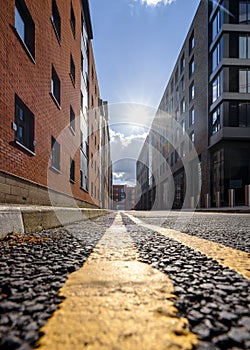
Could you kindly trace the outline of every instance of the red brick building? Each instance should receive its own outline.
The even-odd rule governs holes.
[[[99,107],[100,95],[98,82],[93,51],[91,42],[89,45],[89,116],[88,114],[89,122],[89,190],[92,197],[95,203],[100,206],[101,205],[100,186],[100,111]]]
[[[93,37],[88,0],[46,0],[42,1],[22,0],[7,0],[1,3],[0,22],[0,88],[0,202],[50,205],[52,196],[52,204],[61,205],[73,205],[75,199],[79,206],[95,205],[100,206],[99,198],[92,199],[89,190],[89,177],[88,164],[89,152],[88,137],[89,75],[89,64],[88,47]],[[49,196],[48,188],[52,189]]]
[[[113,201],[113,209],[116,210],[132,210],[135,208],[136,202],[136,187],[132,186],[128,186],[127,184],[123,184],[119,185],[113,185],[113,193],[112,197]]]

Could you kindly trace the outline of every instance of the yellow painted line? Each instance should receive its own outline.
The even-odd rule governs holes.
[[[198,343],[197,336],[187,330],[187,319],[177,317],[177,310],[172,302],[176,298],[173,294],[174,290],[173,284],[166,275],[151,267],[138,261],[138,254],[119,214],[118,214],[113,224],[106,232],[87,261],[81,269],[71,274],[65,284],[60,291],[60,295],[65,298],[58,309],[41,330],[44,334],[38,342],[39,349],[54,350],[76,350],[80,349],[97,350],[171,350],[192,349],[194,345]]]
[[[136,224],[155,231],[166,236],[167,237],[187,246],[192,249],[197,251],[216,261],[225,268],[229,268],[233,270],[242,275],[246,279],[250,280],[250,254],[245,252],[234,249],[212,241],[200,238],[190,235],[174,230],[161,227],[160,226],[147,224],[135,217],[129,214],[126,214],[130,219],[136,223]]]

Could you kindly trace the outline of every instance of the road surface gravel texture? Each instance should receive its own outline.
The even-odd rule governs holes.
[[[141,261],[145,262],[166,273],[175,284],[175,293],[178,297],[176,303],[180,316],[186,317],[189,321],[191,331],[199,335],[201,343],[197,346],[197,350],[238,349],[250,349],[250,282],[232,270],[223,268],[216,262],[193,250],[156,232],[137,226],[128,217],[123,216],[124,221],[140,253]],[[195,214],[184,231],[202,238],[209,239],[225,245],[239,249],[238,233],[242,228],[245,237],[240,239],[242,248],[244,248],[242,241],[249,242],[249,223],[250,217],[238,215],[217,215]],[[177,229],[176,224],[177,214],[173,214],[161,226]],[[152,211],[150,218],[140,218],[141,220],[154,225],[162,221],[162,218],[155,216]],[[249,245],[244,250],[248,251]],[[225,224],[223,229],[223,220]]]
[[[75,224],[62,228],[48,230],[23,238],[17,235],[10,235],[0,243],[0,350],[16,349],[23,350],[33,349],[40,335],[39,330],[56,309],[61,300],[58,296],[58,291],[70,273],[80,268],[89,256],[107,229],[112,224],[115,214],[111,214],[104,217]],[[223,350],[250,349],[250,282],[234,271],[220,266],[217,262],[196,251],[189,248],[152,230],[136,225],[123,213],[123,221],[138,250],[141,261],[148,264],[166,274],[173,282],[175,286],[175,293],[178,297],[175,302],[179,315],[188,319],[190,330],[199,335],[200,343],[196,346],[196,350]],[[250,252],[250,235],[249,224],[250,216],[231,214],[200,214],[196,213],[182,231],[192,235],[211,240],[246,252]],[[155,217],[153,212],[146,218],[139,217],[142,221],[176,229],[176,214],[172,214],[164,219]]]
[[[107,227],[111,225],[114,218],[109,216],[104,219],[89,220],[78,224],[73,224],[65,228],[61,228],[43,231],[34,235],[29,235],[27,240],[23,239],[19,236],[11,235],[0,243],[0,350],[14,349],[25,350],[32,349],[39,337],[39,329],[57,308],[60,301],[58,297],[58,292],[60,288],[64,283],[68,274],[80,268],[91,253],[96,244],[105,232]]]

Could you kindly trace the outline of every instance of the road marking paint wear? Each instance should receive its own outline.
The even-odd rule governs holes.
[[[174,230],[161,227],[145,223],[139,219],[131,215],[126,213],[127,216],[136,224],[143,227],[150,229],[166,236],[167,237],[187,246],[192,249],[196,250],[210,258],[216,261],[225,268],[229,268],[233,270],[242,275],[246,279],[250,280],[250,254],[245,252],[234,249],[215,242],[200,238],[190,235]]]
[[[187,319],[176,317],[177,309],[173,306],[174,288],[172,283],[166,275],[151,267],[138,261],[138,254],[130,236],[122,222],[121,215],[117,214],[114,223],[107,231],[81,269],[71,274],[65,284],[60,291],[60,295],[65,298],[58,309],[41,330],[45,335],[38,341],[39,349],[64,350],[92,349],[101,350],[129,350],[134,349],[149,350],[172,350],[191,349],[198,342],[197,337],[186,329]]]

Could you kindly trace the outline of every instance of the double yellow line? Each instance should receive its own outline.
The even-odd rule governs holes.
[[[229,268],[233,270],[242,275],[246,279],[250,280],[250,254],[245,252],[234,249],[208,240],[189,235],[178,231],[144,223],[140,220],[132,215],[126,214],[134,223],[140,226],[153,230],[190,248],[199,252],[216,261],[225,268]]]
[[[71,274],[65,284],[60,291],[60,295],[65,298],[58,309],[41,330],[44,334],[39,343],[39,349],[54,350],[76,350],[80,349],[101,350],[168,350],[192,349],[198,341],[197,336],[187,330],[187,319],[177,317],[177,310],[174,306],[175,297],[173,284],[166,275],[151,267],[138,261],[138,254],[119,214],[117,214],[114,223],[107,231],[81,269]]]

